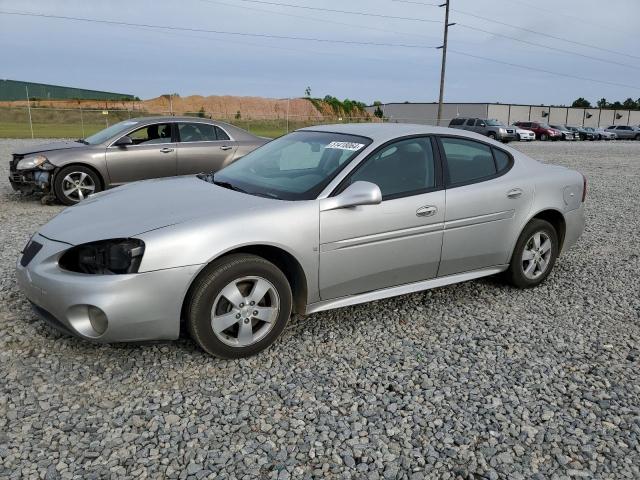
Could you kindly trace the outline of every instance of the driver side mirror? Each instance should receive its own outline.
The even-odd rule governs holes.
[[[333,197],[326,198],[321,200],[320,207],[320,211],[327,211],[358,206],[365,205],[374,205],[382,203],[382,194],[380,188],[373,183],[364,181],[356,181],[339,194]]]
[[[133,141],[130,137],[125,135],[116,141],[113,145],[119,147],[124,147],[128,146],[133,145]]]
[[[484,122],[483,123],[479,123],[480,128],[481,127],[485,127],[486,125]]]

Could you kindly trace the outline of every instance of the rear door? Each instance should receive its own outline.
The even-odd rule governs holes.
[[[126,134],[132,139],[134,144],[120,147],[112,145],[107,147],[105,157],[111,186],[144,179],[175,176],[177,171],[176,164],[176,145],[172,133],[172,122],[160,122],[141,127]]]
[[[177,122],[178,139],[177,148],[177,165],[178,175],[183,175],[204,172],[216,172],[233,160],[239,144],[232,139],[228,133],[220,127],[209,123],[193,121],[194,122]]]
[[[470,131],[475,131],[475,129],[476,119],[472,118],[469,119],[468,118],[464,125],[464,129]]]
[[[511,172],[514,160],[507,152],[479,141],[449,136],[439,138],[440,150],[444,158],[446,193],[446,210],[442,254],[438,276],[444,276],[508,263],[513,240],[518,234],[517,229],[526,215],[533,199],[533,189],[525,178],[519,178]]]

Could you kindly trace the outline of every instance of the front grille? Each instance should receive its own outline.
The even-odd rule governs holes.
[[[38,242],[31,240],[27,245],[23,251],[23,254],[21,258],[20,263],[23,267],[26,267],[42,248],[44,246]]]
[[[13,172],[17,171],[17,166],[18,162],[24,158],[24,155],[17,154],[13,154],[12,156],[12,160],[10,162],[10,171]]]
[[[507,128],[507,133],[512,134],[514,133],[514,130],[508,129]]]

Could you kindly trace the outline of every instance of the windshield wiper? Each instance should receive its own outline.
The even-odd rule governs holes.
[[[89,145],[89,143],[85,140],[80,138],[80,139],[75,140],[75,142],[80,143],[87,145]]]
[[[235,186],[228,182],[220,181],[213,179],[213,184],[215,185],[235,191],[243,193],[247,193],[246,191],[236,186]]]

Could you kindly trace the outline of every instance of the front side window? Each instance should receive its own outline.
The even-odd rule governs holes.
[[[97,145],[102,143],[117,135],[121,134],[125,132],[136,125],[139,122],[126,120],[117,123],[100,131],[95,134],[88,137],[84,139],[84,143],[91,145]]]
[[[466,123],[467,126],[474,126],[476,121],[475,119],[468,119]]]
[[[423,192],[436,187],[435,164],[433,151],[430,138],[425,137],[402,140],[387,146],[366,160],[350,177],[348,185],[358,181],[366,181],[378,185],[382,193],[383,199],[389,199]]]
[[[349,162],[371,143],[370,139],[358,136],[327,132],[297,131],[274,140],[248,154],[215,174],[213,182],[252,194],[286,200],[313,200]]]
[[[464,139],[443,137],[441,140],[447,162],[449,178],[449,184],[454,185],[468,183],[495,175],[497,173],[491,149],[488,145],[473,141]]]
[[[179,123],[178,125],[179,137],[181,142],[192,142],[213,141],[217,140],[216,130],[214,125],[202,123]]]
[[[171,123],[164,123],[162,124],[154,124],[145,126],[130,133],[128,135],[132,140],[134,145],[146,145],[153,144],[170,143],[172,140],[171,127]]]
[[[486,121],[486,125],[491,126],[503,126],[505,125],[501,122],[497,120],[493,119],[490,119]]]

